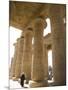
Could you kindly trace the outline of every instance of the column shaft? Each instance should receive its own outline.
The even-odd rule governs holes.
[[[45,80],[48,80],[48,55],[47,46],[48,45],[44,44],[43,53],[43,60],[44,70],[45,76]]]
[[[18,40],[18,51],[16,63],[15,68],[15,78],[18,79],[20,77],[21,73],[21,68],[22,60],[23,50],[23,46],[24,38],[22,37],[21,36]]]
[[[65,85],[66,81],[66,40],[65,42],[66,38],[66,34],[65,36],[66,30],[65,32],[63,20],[61,12],[62,7],[60,7],[56,5],[55,7],[51,9],[51,20],[52,34],[52,51],[53,55],[52,53],[53,57],[53,74],[55,85]],[[58,10],[58,14],[57,12]]]
[[[32,63],[32,68],[31,77],[33,82],[30,82],[30,86],[32,87],[36,87],[41,86],[39,87],[44,86],[46,86],[46,84],[44,84],[44,73],[43,60],[43,32],[45,24],[45,21],[43,19],[39,18],[34,22],[34,50],[33,54],[34,52],[34,57]]]
[[[15,68],[17,56],[18,50],[17,52],[18,44],[19,43],[16,43],[14,44],[15,48],[14,55],[12,63],[11,72],[11,76],[12,80],[14,76],[15,78],[15,69],[17,68]]]
[[[11,62],[9,70],[9,78],[12,79],[12,73],[13,61],[13,56],[11,59]]]
[[[24,72],[26,76],[27,81],[28,80],[31,79],[31,69],[32,55],[32,30],[30,29],[26,29],[28,30],[24,31],[24,47],[23,56],[22,60],[23,58],[22,62],[23,66],[22,64],[22,69],[23,71],[21,72]]]

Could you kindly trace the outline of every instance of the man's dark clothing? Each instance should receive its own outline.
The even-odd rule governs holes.
[[[21,82],[20,83],[23,88],[24,85],[25,75],[23,73],[20,78]]]

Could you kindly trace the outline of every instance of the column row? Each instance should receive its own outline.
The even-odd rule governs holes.
[[[45,47],[45,51],[43,47],[44,47],[43,40],[43,31],[44,29],[47,25],[44,19],[38,18],[37,19],[33,21],[33,23],[32,28],[28,28],[25,30],[24,31],[24,42],[23,39],[18,39],[19,43],[17,45],[17,50],[19,50],[14,52],[18,54],[15,56],[14,57],[16,61],[13,61],[16,63],[15,68],[17,68],[12,70],[12,71],[14,75],[11,76],[16,76],[14,77],[19,78],[21,73],[23,73],[24,71],[27,80],[31,80],[29,84],[30,84],[30,87],[48,86],[47,80],[48,78],[48,64],[47,55],[46,46]],[[52,35],[52,47],[53,63],[53,70],[54,84],[57,85],[65,85],[66,81],[66,54],[65,47],[66,49],[65,45],[66,47],[65,38],[65,30],[64,26],[65,28],[61,15],[60,10],[58,7],[57,10],[59,9],[59,14],[55,13],[55,15],[52,13],[55,11],[55,7],[54,10],[52,7],[51,11],[52,9],[50,20],[51,18]],[[33,52],[32,50],[32,37],[34,37],[34,39]],[[33,53],[33,60],[32,57],[32,51]]]

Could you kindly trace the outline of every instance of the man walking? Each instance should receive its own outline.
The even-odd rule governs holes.
[[[25,74],[23,73],[20,78],[20,84],[23,88],[24,86]]]

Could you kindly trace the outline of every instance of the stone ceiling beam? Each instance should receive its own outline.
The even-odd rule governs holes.
[[[25,30],[25,27],[28,27],[30,23],[31,24],[33,21],[33,20],[39,17],[44,19],[51,16],[48,16],[51,14],[49,14],[51,10],[51,8],[54,8],[56,4],[52,4],[42,3],[26,2],[20,2],[14,1],[10,1],[9,9],[9,13],[10,13],[9,17],[10,21],[9,19],[10,23],[10,25],[14,25],[12,26],[17,27],[22,30]],[[60,5],[61,8],[62,6],[62,11],[61,12],[64,17],[65,17],[65,5]],[[59,4],[56,5],[59,6]],[[17,23],[19,24],[14,24]]]

